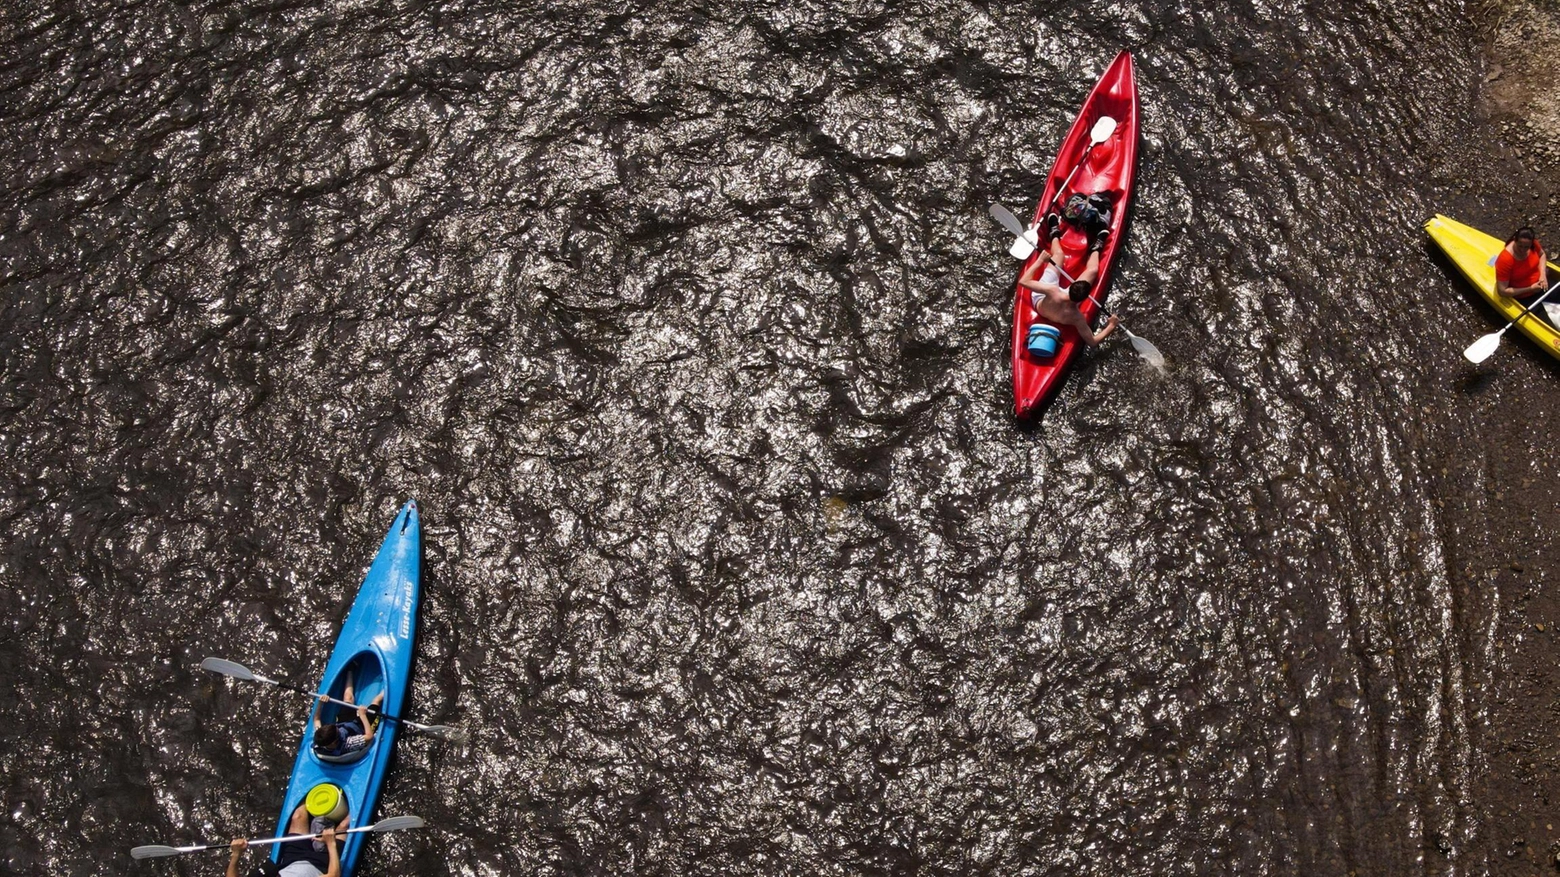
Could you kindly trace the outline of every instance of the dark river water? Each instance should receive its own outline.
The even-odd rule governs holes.
[[[422,623],[410,716],[470,729],[465,747],[406,737],[379,814],[417,813],[435,827],[371,840],[361,873],[486,875],[1481,874],[1476,685],[1500,672],[1488,607],[1454,587],[1435,483],[1471,435],[1471,415],[1441,404],[1464,345],[1491,325],[1428,252],[1419,225],[1434,211],[1505,224],[1499,199],[1467,186],[1505,167],[1480,153],[1480,45],[1463,4],[1230,0],[1032,5],[973,2],[495,3],[20,2],[0,11],[0,805],[0,870],[25,875],[220,874],[222,853],[131,863],[130,846],[270,834],[307,702],[198,670],[210,654],[304,685],[315,683],[355,588],[399,504],[418,498],[427,528]],[[1161,376],[1117,339],[1087,355],[1036,429],[1013,423],[1007,336],[1015,264],[987,203],[1032,211],[1056,147],[1093,80],[1122,47],[1136,55],[1143,127],[1138,193],[1112,295],[1129,326],[1170,358]]]

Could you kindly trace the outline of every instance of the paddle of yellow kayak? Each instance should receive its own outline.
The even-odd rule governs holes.
[[[1502,335],[1522,318],[1532,312],[1535,307],[1546,299],[1560,287],[1560,281],[1552,286],[1540,297],[1523,309],[1522,313],[1497,332],[1483,336],[1477,340],[1466,349],[1462,355],[1472,363],[1479,364],[1489,358],[1498,348]]]

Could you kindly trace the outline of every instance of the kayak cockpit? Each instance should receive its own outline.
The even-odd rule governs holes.
[[[331,681],[326,693],[335,700],[347,700],[360,705],[370,704],[376,696],[385,691],[383,666],[377,654],[371,651],[363,651],[346,663]],[[319,761],[329,764],[350,764],[361,760],[373,749],[379,738],[377,732],[370,744],[353,750],[337,752],[325,752],[311,745],[310,750]],[[360,722],[356,708],[331,702],[322,708],[320,719],[322,724],[342,723],[355,724]],[[379,710],[370,710],[369,723],[377,727]]]

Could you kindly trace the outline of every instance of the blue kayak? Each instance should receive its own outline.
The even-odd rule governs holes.
[[[355,687],[354,702],[367,705],[378,693],[384,692],[383,714],[400,717],[405,709],[412,666],[420,592],[422,559],[419,515],[415,501],[409,501],[397,515],[359,589],[328,662],[318,690],[341,699],[350,677]],[[291,814],[317,784],[329,783],[340,789],[352,827],[372,824],[379,793],[387,775],[400,722],[381,720],[367,748],[346,756],[323,758],[313,750],[312,701],[279,820],[278,835],[286,835]],[[371,832],[348,834],[339,850],[343,877],[352,876],[362,847]],[[325,720],[348,721],[356,712],[340,707],[326,707]],[[273,861],[282,848],[273,847]]]

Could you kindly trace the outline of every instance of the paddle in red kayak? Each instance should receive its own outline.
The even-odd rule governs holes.
[[[1089,94],[1063,142],[1034,215],[1034,222],[1040,224],[1048,212],[1062,213],[1070,195],[1104,195],[1109,202],[1108,237],[1100,254],[1099,267],[1091,298],[1078,306],[1090,325],[1096,324],[1122,241],[1122,232],[1135,178],[1138,137],[1138,101],[1132,61],[1128,52],[1120,52]],[[1016,416],[1022,420],[1035,416],[1060,386],[1061,378],[1084,344],[1073,327],[1043,328],[1035,331],[1031,350],[1031,329],[1036,323],[1047,326],[1055,325],[1037,316],[1028,289],[1015,283],[1012,358]],[[1063,272],[1076,278],[1086,267],[1092,234],[1065,221],[1060,241],[1064,255]],[[1040,250],[1046,249],[1044,224],[1040,225]],[[1037,251],[1025,261],[1025,270],[1040,255]]]

